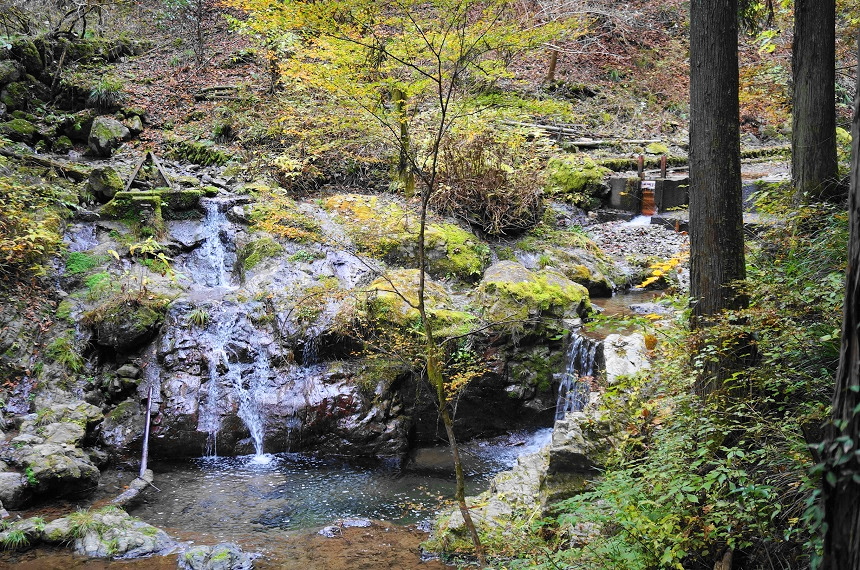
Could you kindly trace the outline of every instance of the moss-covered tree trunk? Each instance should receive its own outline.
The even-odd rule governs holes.
[[[860,461],[857,454],[860,449],[860,414],[857,409],[860,404],[860,99],[855,99],[852,127],[852,153],[851,182],[849,198],[850,232],[839,368],[836,376],[831,429],[822,451],[825,469],[822,485],[826,523],[823,570],[860,570]]]
[[[838,183],[837,155],[836,151],[835,70],[835,0],[797,0],[794,5],[795,25],[792,54],[793,93],[792,98],[792,179],[799,202],[821,199],[831,196]]]
[[[738,84],[738,0],[692,0],[691,5],[690,44],[691,73],[690,84],[690,258],[692,321],[693,328],[707,328],[722,311],[746,307],[746,299],[736,287],[737,282],[745,279],[745,268],[740,158]],[[733,367],[729,357],[709,359],[695,386],[696,393],[705,396],[720,388]],[[716,354],[729,354],[719,350]]]

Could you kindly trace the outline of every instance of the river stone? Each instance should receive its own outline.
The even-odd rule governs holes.
[[[88,140],[88,144],[90,148],[97,156],[110,157],[119,146],[123,142],[131,138],[131,133],[122,123],[110,117],[101,116],[94,119],[90,132]]]
[[[194,546],[178,557],[177,567],[181,570],[250,570],[253,566],[252,556],[242,550],[238,545],[231,543],[220,543],[214,546]]]
[[[162,530],[130,516],[121,509],[113,508],[105,512],[93,512],[94,528],[81,537],[75,540],[74,546],[76,553],[90,557],[131,559],[149,556],[156,554],[168,554],[176,550],[179,544]]]
[[[619,377],[632,375],[643,369],[651,367],[647,357],[644,336],[638,332],[628,335],[611,334],[607,336],[603,344],[604,349],[605,375],[606,381],[611,385],[618,381]]]
[[[132,136],[136,136],[144,131],[144,127],[141,119],[138,115],[134,115],[127,119],[123,123],[129,131]]]
[[[63,517],[47,523],[42,533],[42,540],[52,544],[59,544],[68,542],[74,539],[74,530],[72,522],[70,519]]]
[[[95,167],[89,175],[87,187],[96,197],[101,203],[106,203],[112,199],[116,193],[123,190],[124,186],[123,181],[115,169],[109,166]]]
[[[4,507],[15,509],[22,507],[30,499],[32,492],[26,477],[23,474],[14,472],[0,472],[0,500]]]

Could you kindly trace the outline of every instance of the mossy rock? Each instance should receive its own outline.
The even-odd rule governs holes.
[[[193,189],[171,190],[167,188],[157,188],[153,192],[159,192],[163,202],[171,211],[183,211],[195,209],[199,206],[200,200],[204,194],[204,190],[200,188]]]
[[[484,319],[491,323],[499,330],[514,333],[533,331],[542,335],[559,332],[565,328],[564,320],[586,316],[592,310],[587,289],[556,271],[548,269],[531,271],[521,264],[513,261],[502,261],[492,266],[487,270],[476,291],[475,298],[481,309]]]
[[[102,157],[109,157],[125,141],[131,139],[131,133],[122,123],[111,117],[105,117],[101,116],[94,119],[89,133],[88,144],[93,153]]]
[[[551,158],[548,164],[548,172],[546,189],[548,193],[586,210],[591,210],[600,206],[600,197],[606,193],[606,188],[603,178],[609,174],[610,170],[597,164],[594,160],[584,154],[575,154],[567,156]]]
[[[0,86],[8,84],[16,81],[21,78],[22,72],[18,63],[12,60],[0,60]]]
[[[40,75],[44,68],[42,58],[36,45],[32,39],[28,38],[22,38],[15,41],[12,46],[12,52],[17,60],[24,66],[27,72],[33,75]]]
[[[194,141],[178,139],[173,139],[168,141],[169,149],[168,153],[171,158],[190,162],[204,166],[209,166],[213,165],[222,166],[233,159],[233,155],[224,149],[218,148],[215,144],[210,141]]]
[[[649,143],[645,148],[645,152],[649,154],[656,155],[661,155],[668,154],[669,150],[668,146],[664,144],[660,143]]]
[[[86,110],[72,115],[66,115],[61,122],[61,128],[63,133],[73,141],[82,142],[87,142],[89,137],[93,122],[95,118],[95,112],[91,110]]]
[[[244,271],[249,271],[266,259],[274,257],[283,252],[284,248],[280,244],[270,237],[264,237],[253,241],[241,248],[238,254],[239,260]]]
[[[66,154],[73,149],[73,144],[69,137],[62,135],[56,139],[53,143],[51,147],[53,152],[60,154]]]
[[[331,196],[323,205],[327,210],[335,214],[362,253],[383,259],[390,263],[415,266],[418,260],[418,241],[419,218],[417,213],[390,199],[354,194]],[[451,223],[432,222],[427,224],[425,231],[425,248],[428,272],[435,276],[444,277],[452,276],[467,281],[476,281],[489,262],[489,248],[473,234]]]
[[[372,282],[367,289],[369,294],[365,309],[367,313],[378,325],[395,327],[399,329],[419,330],[421,324],[420,315],[417,308],[419,287],[419,271],[415,269],[403,269],[390,272]],[[433,325],[435,333],[440,339],[467,333],[476,319],[473,314],[455,309],[451,296],[440,283],[427,279],[425,283],[425,304],[428,317]]]
[[[22,142],[27,144],[31,144],[39,137],[38,129],[31,123],[24,119],[16,118],[4,123],[0,123],[0,135],[13,141]]]
[[[169,301],[167,298],[151,295],[135,297],[119,297],[110,299],[95,309],[83,315],[83,324],[92,327],[97,344],[119,350],[128,350],[140,347],[152,338],[164,319]]]
[[[117,193],[123,190],[124,186],[124,182],[114,168],[107,166],[93,168],[89,176],[88,183],[88,188],[96,197],[100,202],[105,203],[114,198]]]

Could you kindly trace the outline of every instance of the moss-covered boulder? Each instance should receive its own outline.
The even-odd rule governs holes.
[[[418,260],[418,240],[419,218],[417,213],[397,201],[376,196],[347,194],[331,196],[323,206],[335,215],[344,226],[360,251],[366,255],[381,258],[390,263],[415,267]],[[489,248],[473,234],[454,224],[434,221],[428,224],[425,231],[425,246],[428,272],[437,277],[454,277],[468,281],[476,281],[489,261]]]
[[[668,146],[662,143],[656,142],[648,144],[645,148],[645,152],[649,154],[658,155],[668,154],[669,150]]]
[[[146,294],[115,297],[108,300],[100,306],[84,315],[83,322],[92,328],[96,343],[120,351],[127,351],[140,348],[153,337],[164,320],[169,299]]]
[[[22,76],[22,72],[20,64],[13,60],[0,60],[0,86],[8,84],[17,81]]]
[[[368,288],[369,296],[365,307],[368,315],[379,325],[401,329],[419,330],[421,321],[417,307],[419,288],[419,271],[415,269],[393,270],[372,282]],[[428,316],[438,337],[443,338],[463,334],[469,331],[476,319],[473,314],[456,309],[450,295],[440,283],[427,279],[425,283],[425,303]]]
[[[54,140],[51,146],[53,152],[60,154],[66,154],[70,152],[73,148],[73,144],[69,137],[63,135]]]
[[[87,142],[95,117],[95,112],[91,110],[85,110],[75,114],[64,116],[59,125],[60,130],[73,141],[82,142]]]
[[[606,194],[608,189],[604,183],[604,177],[609,174],[610,170],[599,165],[592,159],[584,154],[574,154],[566,156],[551,158],[548,164],[547,184],[546,189],[548,193],[586,210],[591,210],[600,206],[600,198]]]
[[[110,117],[96,117],[93,121],[88,138],[88,145],[92,152],[101,157],[109,157],[125,141],[131,139],[131,133],[122,123]]]
[[[38,77],[44,69],[42,58],[34,41],[30,38],[20,38],[15,41],[12,46],[12,51],[14,58],[22,64],[28,73]]]
[[[123,191],[124,183],[115,169],[109,166],[94,168],[91,172],[87,183],[88,190],[92,192],[100,202],[105,203],[113,199],[117,192]]]
[[[485,320],[493,324],[499,330],[519,334],[531,331],[541,334],[556,333],[566,328],[565,320],[586,316],[591,310],[590,298],[586,288],[554,270],[546,269],[531,271],[519,262],[501,261],[487,269],[475,293],[475,299]]]
[[[0,135],[11,140],[31,144],[35,142],[39,135],[38,130],[35,125],[24,119],[16,118],[4,123],[0,123]]]

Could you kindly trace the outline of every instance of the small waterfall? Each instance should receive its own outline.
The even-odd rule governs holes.
[[[199,252],[203,266],[206,270],[199,275],[195,275],[195,280],[200,280],[210,287],[225,287],[230,286],[230,278],[226,268],[226,250],[222,238],[222,231],[229,223],[222,209],[222,205],[219,201],[202,199],[201,204],[206,212],[203,224],[205,240]]]
[[[596,362],[599,343],[574,332],[572,337],[567,356],[567,367],[560,380],[559,390],[556,408],[556,419],[563,419],[566,413],[583,410],[589,399],[590,387],[590,382],[597,372]]]
[[[207,360],[209,375],[205,402],[200,408],[199,430],[207,433],[206,455],[217,456],[217,435],[221,428],[221,418],[231,402],[238,402],[237,414],[249,431],[258,458],[264,456],[265,417],[261,409],[271,371],[269,352],[265,346],[254,340],[247,349],[251,362],[244,362],[229,345],[237,335],[236,330],[240,315],[225,312],[221,316],[222,320],[215,328],[214,334],[209,332],[202,339],[208,350]]]

